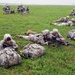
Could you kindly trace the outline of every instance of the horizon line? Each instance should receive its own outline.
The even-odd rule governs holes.
[[[0,3],[0,5],[6,5],[4,4],[13,5],[66,5],[66,4],[28,4],[18,3]],[[75,4],[68,4],[67,5],[74,6],[75,6]]]

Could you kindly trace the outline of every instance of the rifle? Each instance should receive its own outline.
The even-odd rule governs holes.
[[[75,46],[75,44],[69,43],[68,46],[71,46],[69,45],[74,46]]]

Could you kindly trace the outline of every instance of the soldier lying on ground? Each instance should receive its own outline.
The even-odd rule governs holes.
[[[75,9],[73,9],[72,11],[71,9],[70,16],[75,16]]]
[[[75,26],[75,24],[71,21],[69,21],[65,23],[53,23],[51,22],[50,24],[58,26]]]
[[[16,43],[12,38],[10,34],[5,34],[3,40],[0,41],[0,50],[5,49],[3,48],[9,47],[14,48],[16,51],[18,49],[18,45]]]
[[[57,29],[53,29],[52,33],[53,37],[53,41],[54,41],[57,47],[61,45],[65,45],[66,46],[70,45],[70,43],[66,42],[65,38],[62,37],[62,36]]]
[[[44,37],[44,41],[49,45],[53,44],[53,36],[50,31],[46,29],[47,30],[42,31],[43,37]]]
[[[41,32],[43,33],[37,34],[33,34],[31,33],[27,35],[16,35],[16,37],[21,38],[25,38],[23,39],[29,40],[33,42],[38,43],[42,45],[47,45],[56,44],[57,46],[62,44],[63,45],[67,45],[65,46],[72,45],[64,40],[66,39],[62,37],[62,36],[57,29],[53,29],[53,31],[51,32],[47,29],[43,31]]]
[[[48,43],[48,45],[51,45],[59,47],[61,45],[65,45],[66,46],[71,45],[75,46],[75,45],[68,42],[67,43],[64,37],[63,39],[63,37],[59,32],[57,29],[53,29],[53,31],[51,32],[47,30],[46,33],[45,35],[44,33],[44,41]]]
[[[33,42],[38,43],[42,45],[45,45],[46,43],[44,40],[43,34],[42,33],[38,34],[29,33],[28,35],[16,35],[16,37],[23,38],[27,40],[29,40]]]
[[[56,22],[65,22],[69,21],[69,16],[65,17],[63,17],[55,21]]]
[[[66,43],[64,39],[57,29],[53,29],[53,31],[51,32],[47,30],[46,29],[46,34],[43,34],[44,38],[44,41],[48,43],[48,45],[54,45],[55,44],[57,46],[63,44],[67,46],[68,45],[67,41]],[[57,40],[58,39],[60,40]]]

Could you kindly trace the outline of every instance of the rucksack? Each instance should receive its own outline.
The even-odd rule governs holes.
[[[0,65],[6,68],[8,68],[10,66],[18,64],[21,62],[21,58],[20,55],[12,48],[8,47],[2,50],[0,50]]]
[[[75,40],[75,30],[72,30],[68,32],[67,37],[68,38],[73,39],[71,40]]]
[[[28,44],[23,48],[22,52],[22,56],[26,58],[31,58],[31,59],[39,57],[43,55],[44,53],[45,55],[45,48],[42,46],[38,44]]]

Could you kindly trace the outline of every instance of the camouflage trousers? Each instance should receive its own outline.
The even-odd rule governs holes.
[[[21,38],[32,41],[36,43],[39,43],[43,45],[45,44],[44,40],[42,36],[37,37],[36,35],[31,35],[33,34],[27,36],[19,35],[17,36],[20,38]]]

